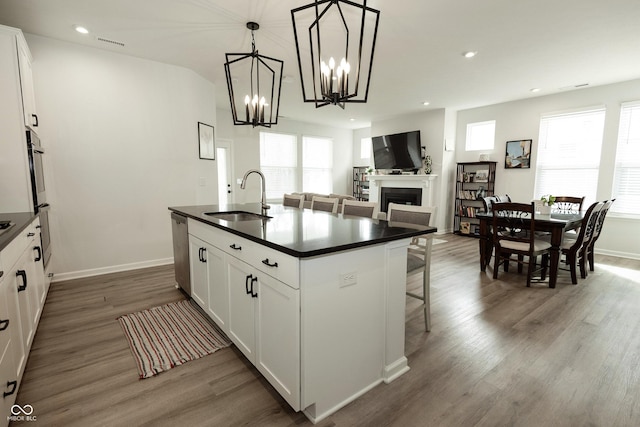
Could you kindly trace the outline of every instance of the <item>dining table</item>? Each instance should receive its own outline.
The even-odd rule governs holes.
[[[581,211],[579,212],[566,213],[534,214],[534,226],[536,232],[544,232],[549,233],[551,246],[550,251],[549,282],[549,288],[555,288],[557,279],[561,248],[562,242],[565,232],[579,228],[581,226],[585,212]],[[475,215],[479,220],[479,241],[480,263],[481,271],[485,271],[487,266],[490,262],[493,250],[493,238],[491,230],[491,225],[493,217],[492,212],[486,213],[482,212]],[[531,221],[523,218],[523,225],[528,227]]]

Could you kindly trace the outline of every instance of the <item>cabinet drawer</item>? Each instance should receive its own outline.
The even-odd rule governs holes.
[[[34,238],[38,232],[37,225],[39,225],[39,220],[35,220],[32,224],[23,230],[2,252],[2,265],[5,270],[9,270],[15,264],[26,249],[33,244]]]
[[[256,246],[257,244],[249,240],[231,233],[230,233],[188,218],[188,229],[190,234],[222,250],[227,253],[244,261],[249,262],[245,255],[251,246]]]
[[[295,289],[299,289],[299,260],[296,258],[279,251],[261,245],[257,245],[250,248],[247,252],[248,258],[247,262],[259,270],[273,277]]]
[[[189,235],[190,234],[222,250],[228,254],[241,260],[259,270],[279,280],[296,289],[299,289],[299,263],[297,258],[291,256],[236,235],[188,218]]]

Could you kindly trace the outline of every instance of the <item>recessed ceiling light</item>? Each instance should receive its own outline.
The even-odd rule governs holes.
[[[357,119],[353,118],[348,119],[352,122],[353,122]]]
[[[468,59],[475,57],[477,54],[477,52],[475,51],[468,51],[463,53],[463,56]]]
[[[422,104],[422,105],[427,106],[430,104],[428,101],[424,101]]]
[[[531,91],[529,92],[536,93],[538,92],[542,89],[538,88],[533,88],[529,90]]]
[[[88,34],[89,32],[89,30],[85,27],[79,25],[75,25],[77,26],[74,26],[75,31],[82,34]]]

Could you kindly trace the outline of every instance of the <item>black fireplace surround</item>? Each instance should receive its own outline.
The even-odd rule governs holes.
[[[392,203],[421,206],[422,194],[422,188],[407,188],[385,187],[381,187],[380,208],[380,212],[388,212],[388,203]]]

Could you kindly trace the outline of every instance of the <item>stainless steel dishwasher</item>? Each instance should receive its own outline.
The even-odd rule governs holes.
[[[189,252],[189,245],[187,217],[173,212],[171,214],[173,242],[175,279],[179,287],[191,297],[190,275]]]

